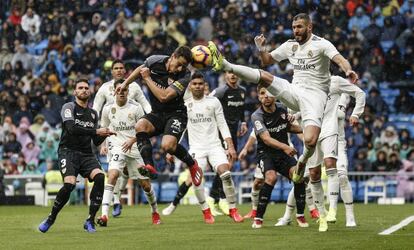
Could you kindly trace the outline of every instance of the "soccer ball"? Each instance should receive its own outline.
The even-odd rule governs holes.
[[[196,68],[198,69],[202,69],[206,67],[211,65],[211,63],[212,59],[210,50],[205,46],[201,45],[197,45],[191,49],[192,53],[193,61],[192,65]]]

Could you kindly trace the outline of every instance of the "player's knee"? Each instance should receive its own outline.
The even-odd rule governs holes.
[[[161,144],[161,148],[166,152],[172,154],[176,153],[175,152],[176,147],[175,143],[174,143],[170,141],[163,141]]]
[[[310,176],[311,183],[313,181],[319,181],[321,178],[321,172],[319,168],[313,168],[309,170]]]
[[[269,185],[274,186],[276,183],[277,177],[276,173],[272,171],[268,171],[267,173],[266,171],[265,178],[265,182]]]
[[[142,188],[145,192],[150,192],[151,190],[151,184],[149,180],[142,180],[140,184]]]
[[[264,179],[260,179],[256,178],[254,181],[253,185],[253,189],[256,190],[260,190],[261,188],[264,184]]]
[[[329,157],[329,158],[324,159],[324,164],[326,169],[335,168],[336,170],[336,159],[334,158]]]
[[[311,147],[315,147],[317,143],[318,137],[318,136],[313,135],[309,135],[304,137],[304,142],[306,146]]]
[[[61,188],[64,192],[70,194],[75,188],[77,186],[71,183],[64,183],[63,187]]]

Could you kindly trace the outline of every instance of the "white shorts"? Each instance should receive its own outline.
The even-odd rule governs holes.
[[[321,127],[325,106],[327,102],[327,93],[321,90],[315,88],[311,88],[304,85],[291,84],[286,80],[278,77],[274,77],[271,85],[267,88],[271,94],[275,95],[277,99],[290,109],[301,112],[301,114],[304,126],[313,125]]]
[[[338,157],[338,139],[337,141],[338,136],[337,135],[333,135],[328,137],[327,137],[317,143],[314,154],[308,159],[307,166],[309,168],[313,168],[318,166],[322,164],[323,160],[327,158],[333,158],[337,159]]]
[[[111,152],[111,158],[109,162],[108,171],[111,170],[117,170],[121,172],[123,171],[125,167],[127,167],[129,178],[134,179],[149,179],[149,178],[141,175],[138,171],[138,167],[143,166],[144,164],[143,160],[140,156],[138,157],[132,157],[127,155],[123,153],[115,152]]]
[[[338,174],[343,175],[347,175],[348,167],[348,161],[347,154],[346,143],[338,143],[338,155],[337,166]]]
[[[224,164],[229,164],[224,148],[220,147],[213,147],[215,148],[205,149],[204,150],[198,149],[192,149],[190,148],[189,152],[191,156],[197,160],[198,164],[202,169],[205,173],[209,163],[212,167],[214,172],[218,171],[217,170],[217,167]]]

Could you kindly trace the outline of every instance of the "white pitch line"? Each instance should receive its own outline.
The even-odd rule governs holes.
[[[409,217],[408,217],[403,220],[399,223],[379,233],[379,235],[388,235],[398,230],[414,221],[414,215]]]

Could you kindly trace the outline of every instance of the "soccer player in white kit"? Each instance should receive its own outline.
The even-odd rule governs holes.
[[[242,222],[243,218],[238,212],[236,205],[236,196],[234,184],[231,176],[229,160],[219,138],[219,132],[227,143],[229,157],[234,160],[237,158],[230,132],[225,119],[222,106],[220,102],[216,97],[204,95],[205,85],[204,77],[202,73],[196,72],[192,74],[192,79],[189,86],[192,96],[185,101],[188,116],[187,131],[189,138],[189,152],[197,161],[204,172],[210,163],[214,171],[219,174],[223,184],[223,190],[226,196],[227,201],[229,204],[229,216],[236,222]],[[206,223],[210,224],[214,223],[214,218],[208,205],[205,198],[204,185],[202,184],[198,186],[194,186],[196,196],[199,202],[204,215],[204,219]],[[170,214],[177,208],[172,204],[163,211],[163,214]]]
[[[157,206],[156,197],[149,178],[139,174],[138,167],[145,166],[136,144],[135,131],[135,125],[139,118],[143,116],[144,112],[140,105],[132,100],[128,100],[128,88],[117,93],[115,102],[104,106],[102,113],[101,122],[101,126],[107,126],[113,130],[117,131],[117,135],[108,139],[108,147],[111,157],[109,162],[108,175],[108,180],[105,186],[102,205],[102,215],[98,220],[98,224],[102,226],[106,226],[108,221],[108,216],[109,204],[113,197],[114,186],[120,174],[126,166],[128,171],[130,178],[138,179],[139,183],[143,189],[148,202],[151,206],[152,210],[152,220],[153,224],[161,224],[160,217],[157,210]],[[114,82],[113,88],[123,83],[123,79],[120,79]]]
[[[292,27],[295,39],[289,40],[270,53],[265,51],[265,37],[262,35],[255,38],[256,45],[259,49],[262,60],[264,64],[269,64],[287,59],[294,66],[293,85],[283,79],[271,75],[270,73],[257,69],[250,68],[245,66],[232,64],[225,60],[218,50],[214,43],[210,41],[208,46],[212,54],[212,65],[214,71],[229,71],[234,73],[244,80],[253,83],[260,83],[269,90],[269,92],[289,108],[295,111],[301,111],[304,124],[304,151],[298,161],[295,175],[292,179],[296,182],[302,179],[307,160],[311,157],[314,152],[319,135],[322,122],[324,108],[326,104],[330,81],[330,74],[329,69],[331,60],[337,64],[353,82],[357,82],[358,76],[351,68],[349,63],[337,50],[330,42],[322,38],[312,34],[312,22],[307,14],[302,13],[295,16],[293,19]]]
[[[93,109],[97,111],[100,115],[105,104],[114,103],[114,82],[120,79],[123,79],[126,73],[125,67],[123,61],[119,60],[113,60],[111,68],[111,72],[113,79],[109,81],[104,83],[98,90],[94,99],[93,105]],[[120,196],[126,185],[128,181],[128,177],[127,173],[122,172],[121,175],[116,184],[114,190],[114,209],[112,213],[115,218],[121,214],[122,206],[120,203]],[[151,106],[145,96],[139,85],[135,82],[129,86],[128,98],[135,101],[141,105],[146,113],[151,112]],[[108,155],[108,149],[105,143],[103,143],[100,151],[102,155],[107,155],[108,161],[111,159],[111,155]]]

